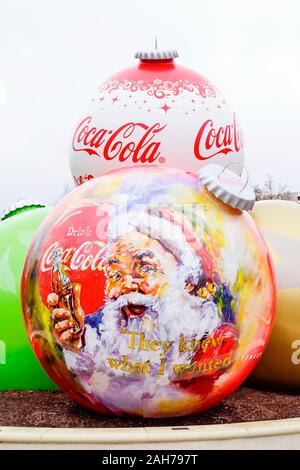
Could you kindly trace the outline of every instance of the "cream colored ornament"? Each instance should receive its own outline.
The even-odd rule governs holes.
[[[265,238],[269,246],[277,277],[277,315],[269,344],[262,358],[251,377],[252,381],[257,384],[289,391],[300,391],[300,204],[288,201],[270,200],[256,203],[252,215]]]

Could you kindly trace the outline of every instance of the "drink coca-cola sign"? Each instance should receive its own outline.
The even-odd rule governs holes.
[[[92,271],[101,270],[102,268],[102,260],[105,244],[99,241],[85,241],[77,247],[71,246],[63,249],[61,259],[64,264],[68,266],[70,270],[85,271],[89,269]],[[60,246],[58,242],[56,241],[46,248],[42,258],[40,268],[42,272],[46,272],[51,271],[53,262],[53,254]]]
[[[105,225],[107,221],[97,205],[84,205],[74,210],[70,209],[66,211],[65,216],[56,223],[45,239],[40,251],[40,257],[37,268],[41,296],[44,303],[47,304],[47,296],[52,284],[52,275],[55,253],[59,251],[61,263],[66,272],[69,277],[72,284],[79,283],[82,288],[81,299],[87,314],[96,310],[102,305],[103,301],[105,278],[103,270],[103,260],[105,259],[106,237]],[[101,239],[98,238],[101,233]]]

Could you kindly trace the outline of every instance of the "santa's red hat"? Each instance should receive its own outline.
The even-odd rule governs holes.
[[[115,241],[134,230],[160,242],[185,268],[188,274],[189,281],[196,284],[201,277],[211,281],[213,273],[213,264],[212,259],[202,242],[197,235],[189,219],[185,214],[171,207],[156,206],[131,211],[117,215],[109,224],[109,238],[110,242]]]

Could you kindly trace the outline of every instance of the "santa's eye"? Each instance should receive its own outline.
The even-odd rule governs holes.
[[[155,270],[155,268],[151,265],[145,265],[141,267],[139,271],[141,272],[139,273],[150,273],[150,274],[154,272]]]
[[[108,276],[110,280],[115,281],[119,280],[122,276],[120,272],[111,272]]]

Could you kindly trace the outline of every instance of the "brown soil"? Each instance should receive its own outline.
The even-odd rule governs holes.
[[[300,395],[294,395],[283,393],[258,390],[247,387],[242,387],[221,403],[205,413],[188,417],[163,419],[122,418],[98,415],[82,408],[60,392],[36,391],[32,392],[8,391],[0,392],[0,426],[64,427],[99,427],[103,428],[157,426],[185,426],[211,424],[220,424],[279,419],[300,417]]]

